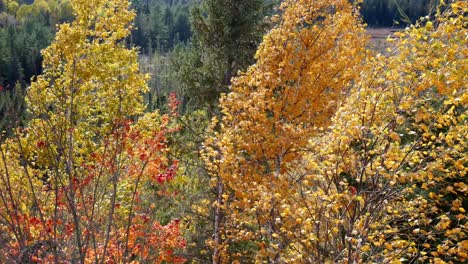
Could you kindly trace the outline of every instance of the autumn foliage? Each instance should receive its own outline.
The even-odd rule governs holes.
[[[220,231],[222,239],[213,243],[221,252],[219,256],[215,256],[215,261],[225,263],[237,260],[242,262],[261,261],[275,262],[298,255],[296,244],[309,233],[302,233],[299,228],[307,219],[289,218],[285,212],[292,211],[291,205],[299,205],[294,194],[298,193],[302,178],[291,174],[307,148],[310,138],[316,135],[319,127],[325,126],[329,123],[341,97],[361,70],[365,44],[364,28],[359,23],[355,7],[345,0],[330,1],[286,1],[281,5],[284,12],[276,28],[268,33],[256,54],[257,62],[242,75],[234,79],[230,93],[221,99],[221,110],[224,115],[221,121],[221,130],[216,137],[207,140],[205,152],[206,160],[213,175],[221,179],[226,188],[221,204],[217,204],[225,213],[224,225]]]
[[[423,263],[458,263],[466,260],[466,216],[463,204],[467,194],[464,181],[466,174],[466,113],[466,51],[461,47],[466,46],[466,19],[463,15],[467,9],[466,3],[454,3],[444,14],[438,14],[435,21],[422,20],[416,25],[399,34],[397,39],[393,40],[396,48],[388,57],[378,55],[367,58],[367,66],[351,91],[350,96],[337,112],[330,127],[321,136],[310,141],[311,153],[306,155],[304,168],[300,169],[310,190],[307,201],[314,206],[305,213],[293,217],[313,217],[315,225],[310,231],[316,239],[313,243],[309,260],[330,261],[346,263],[365,262],[407,263],[416,261]]]
[[[224,115],[220,123],[214,120],[213,129],[221,129],[206,141],[205,156],[213,178],[224,185],[222,200],[215,203],[223,215],[219,239],[210,242],[215,249],[214,263],[246,262],[285,263],[411,263],[416,262],[459,263],[467,260],[466,219],[466,146],[467,136],[466,115],[467,91],[466,14],[468,7],[465,2],[456,1],[435,15],[435,20],[424,19],[401,33],[394,41],[395,49],[387,56],[370,52],[364,53],[362,30],[348,1],[286,1],[283,5],[284,13],[278,27],[266,35],[257,55],[257,63],[244,74],[233,80],[232,91],[221,100],[221,108]]]
[[[61,25],[53,44],[43,51],[45,72],[31,85],[27,95],[28,109],[32,117],[26,128],[18,130],[1,145],[0,190],[0,262],[33,263],[181,263],[185,260],[177,256],[177,250],[184,247],[185,242],[179,229],[179,220],[175,219],[166,223],[160,223],[156,217],[157,206],[155,197],[170,194],[165,185],[173,179],[177,170],[177,161],[168,157],[168,137],[179,129],[174,120],[178,101],[172,95],[169,114],[149,113],[143,114],[142,94],[147,90],[147,77],[139,72],[136,50],[124,48],[123,41],[129,33],[134,14],[129,8],[130,3],[124,0],[112,1],[87,1],[71,1],[77,17],[73,23]]]
[[[467,141],[468,3],[464,1],[442,1],[437,10],[388,40],[390,48],[383,54],[370,50],[364,26],[358,14],[359,6],[347,0],[285,0],[271,20],[274,26],[265,36],[256,54],[256,63],[233,79],[228,93],[221,96],[220,115],[213,118],[211,126],[205,130],[209,114],[200,110],[180,118],[175,94],[169,95],[168,113],[146,112],[142,94],[147,92],[148,77],[139,71],[136,48],[125,48],[135,14],[127,0],[72,0],[76,18],[73,23],[60,25],[54,43],[43,51],[44,71],[31,85],[26,98],[30,118],[27,125],[0,139],[0,263],[179,263],[212,257],[212,263],[461,263],[468,261],[467,218]],[[210,178],[213,193],[195,193],[201,189],[207,191]],[[180,122],[192,130],[181,134]]]

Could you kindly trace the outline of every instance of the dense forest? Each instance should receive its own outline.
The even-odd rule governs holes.
[[[408,0],[85,0],[0,0],[0,263],[382,263],[463,263],[468,260],[467,220],[468,190],[466,183],[467,161],[468,5],[466,1]],[[372,45],[371,29],[392,33],[382,46]]]
[[[150,82],[151,91],[146,98],[150,109],[164,107],[169,91],[176,91],[183,99],[183,109],[196,109],[202,104],[209,107],[214,106],[219,94],[227,90],[230,78],[233,74],[253,63],[253,56],[264,32],[271,26],[264,19],[276,13],[280,0],[248,1],[237,6],[223,5],[214,5],[198,8],[203,0],[139,0],[132,3],[136,16],[131,36],[127,40],[129,45],[139,47],[142,69],[153,77]],[[0,89],[5,91],[0,102],[0,127],[7,130],[21,123],[25,114],[23,100],[25,90],[32,78],[42,73],[42,57],[40,51],[49,45],[54,37],[56,24],[73,21],[74,17],[69,0],[50,0],[32,1],[0,0]],[[420,1],[402,0],[365,0],[361,6],[361,15],[369,27],[400,27],[415,22],[418,18],[433,13],[439,1],[429,0]],[[206,14],[212,15],[206,27],[199,23]],[[226,69],[223,63],[235,63],[233,69]],[[21,121],[17,124],[10,124],[12,120]],[[224,8],[239,9],[227,12]],[[245,37],[244,44],[239,43]],[[238,31],[229,32],[232,28]],[[239,55],[244,58],[235,59]],[[217,26],[215,21],[221,21]],[[12,114],[19,115],[12,118]]]

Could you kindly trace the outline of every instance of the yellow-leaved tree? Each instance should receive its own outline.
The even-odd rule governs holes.
[[[302,190],[297,194],[289,192],[296,200],[296,206],[280,205],[284,209],[279,221],[284,222],[286,218],[301,223],[296,229],[285,229],[294,234],[303,234],[303,239],[295,245],[301,258],[298,263],[461,263],[467,260],[466,217],[467,187],[466,183],[467,133],[466,109],[467,101],[467,18],[468,4],[463,1],[455,1],[446,7],[445,13],[438,12],[433,20],[425,19],[399,34],[398,39],[394,40],[395,50],[386,57],[379,54],[367,57],[365,68],[354,82],[347,98],[332,119],[329,127],[317,136],[309,138],[308,152],[290,173]]]
[[[210,242],[214,248],[214,263],[248,262],[289,263],[302,261],[307,248],[302,245],[303,241],[312,239],[309,233],[304,233],[302,226],[315,226],[310,220],[290,218],[291,213],[306,208],[297,201],[303,195],[302,176],[292,174],[308,145],[308,141],[320,128],[328,125],[339,101],[353,79],[357,77],[362,66],[366,37],[354,6],[346,0],[318,1],[299,0],[283,1],[281,18],[277,17],[279,24],[266,35],[256,55],[257,62],[239,77],[233,79],[230,93],[222,97],[220,105],[223,116],[220,123],[213,121],[220,128],[215,137],[207,139],[204,154],[206,162],[220,193],[216,205],[216,222],[214,239]]]
[[[185,242],[180,236],[177,219],[164,225],[159,223],[155,213],[157,206],[153,203],[156,192],[164,193],[165,183],[174,177],[177,163],[168,157],[167,136],[177,129],[170,115],[161,115],[157,112],[142,115],[144,108],[142,94],[147,91],[147,76],[139,73],[136,50],[125,48],[125,38],[129,35],[135,14],[130,8],[129,0],[72,0],[71,4],[75,13],[75,22],[60,25],[54,42],[44,51],[44,73],[33,82],[28,90],[27,99],[31,120],[24,129],[19,129],[0,146],[0,262],[32,263],[107,263],[142,262],[146,263],[183,262],[175,254],[175,249],[183,247]],[[172,99],[171,110],[175,114],[176,102]]]

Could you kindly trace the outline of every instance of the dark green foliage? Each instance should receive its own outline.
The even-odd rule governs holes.
[[[173,49],[174,45],[180,42],[187,42],[191,35],[189,20],[188,18],[190,9],[188,1],[149,0],[137,1],[132,1],[137,13],[137,17],[135,22],[136,28],[132,35],[133,43],[141,48],[144,54],[151,54],[155,51],[163,52],[167,52]]]
[[[438,4],[439,0],[364,0],[361,10],[361,14],[363,15],[364,22],[373,27],[392,26],[397,24],[404,25],[409,23],[413,23],[421,17],[430,14]]]
[[[174,27],[174,40],[177,42],[184,42],[188,41],[191,36],[191,31],[190,24],[188,16],[187,16],[183,14],[178,14],[180,15],[177,15]]]
[[[25,94],[24,90],[19,83],[12,88],[7,89],[0,86],[0,134],[1,132],[0,141],[2,141],[5,135],[8,136],[12,131],[16,127],[24,125],[26,120],[25,115],[25,103],[24,98]]]
[[[239,71],[245,70],[248,66],[254,63],[254,54],[266,29],[265,17],[271,13],[272,9],[271,1],[259,0],[206,0],[200,5],[194,7],[192,11],[192,29],[194,35],[190,44],[186,47],[182,47],[177,50],[174,64],[185,93],[185,100],[191,105],[196,108],[207,106],[212,112],[217,104],[220,94],[227,92],[232,77]]]
[[[0,83],[6,90],[15,85],[14,84],[18,81],[24,81],[23,68],[19,61],[19,57],[17,54],[17,48],[15,47],[16,39],[16,26],[9,25],[4,28],[0,28]]]
[[[40,52],[44,48],[48,46],[53,36],[54,29],[50,25],[51,16],[41,12],[29,12],[21,21],[17,21],[15,17],[9,14],[3,13],[0,14],[0,87],[2,91],[0,91],[0,131],[9,131],[13,128],[24,123],[25,110],[24,103],[24,94],[27,86],[33,77],[41,73],[42,58]]]

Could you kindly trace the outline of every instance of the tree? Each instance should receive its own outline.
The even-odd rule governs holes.
[[[136,28],[132,33],[132,40],[136,45],[140,46],[145,54],[151,56],[154,51],[164,54],[169,52],[180,42],[185,42],[190,36],[190,26],[188,22],[190,3],[174,1],[153,0],[147,1],[133,1],[132,3],[135,7],[137,11],[136,24]]]
[[[5,4],[6,3],[2,0],[0,2],[0,12],[4,12],[6,8]]]
[[[388,111],[384,122],[380,127],[390,123],[388,130],[394,129],[394,133],[389,133],[388,155],[381,158],[388,170],[375,172],[374,177],[378,177],[381,183],[389,185],[396,194],[380,201],[385,205],[379,221],[366,232],[369,236],[369,259],[400,260],[415,260],[420,262],[443,263],[462,263],[468,259],[466,233],[467,220],[466,213],[467,190],[465,186],[467,149],[466,144],[467,133],[466,112],[467,89],[466,87],[467,53],[462,51],[467,44],[466,14],[468,5],[465,1],[453,1],[447,6],[440,6],[433,21],[424,19],[401,34],[396,42],[397,49],[389,61],[390,73],[387,78],[390,84],[388,95],[394,102],[395,111]],[[385,237],[378,235],[383,230]]]
[[[245,69],[253,60],[253,56],[265,29],[264,16],[268,13],[271,6],[268,1],[259,0],[251,1],[229,1],[207,0],[199,7],[195,6],[192,12],[192,28],[194,32],[191,44],[178,46],[174,53],[173,64],[179,78],[183,107],[185,115],[182,122],[186,132],[181,138],[189,138],[190,143],[182,142],[177,155],[182,160],[190,159],[184,163],[184,175],[189,175],[190,183],[189,193],[183,194],[194,204],[188,209],[191,229],[196,231],[188,234],[192,242],[190,248],[200,250],[192,257],[203,262],[209,261],[213,247],[207,248],[205,241],[211,236],[213,227],[211,223],[215,222],[214,226],[215,230],[219,224],[218,218],[214,219],[214,209],[210,206],[216,197],[222,195],[222,191],[219,186],[211,187],[209,183],[209,177],[205,166],[200,156],[198,155],[203,139],[207,134],[205,121],[217,112],[217,101],[221,92],[226,92],[233,76],[241,69]],[[177,25],[185,21],[177,19]],[[191,113],[194,108],[199,110]]]
[[[462,263],[467,260],[466,219],[466,141],[467,135],[466,112],[466,26],[468,5],[463,1],[453,1],[445,12],[437,11],[434,22],[426,18],[401,33],[395,42],[395,49],[388,57],[378,54],[369,53],[363,66],[356,61],[345,63],[350,75],[342,71],[330,80],[350,84],[350,90],[334,114],[320,98],[314,101],[318,109],[303,107],[310,99],[307,92],[319,89],[322,84],[331,91],[334,86],[327,82],[326,70],[320,68],[320,57],[332,56],[342,63],[345,56],[334,56],[333,51],[349,52],[352,45],[339,42],[353,40],[359,44],[352,26],[332,42],[338,48],[323,52],[304,68],[297,58],[307,60],[298,43],[304,46],[308,39],[306,32],[314,27],[300,11],[290,14],[286,8],[280,29],[291,24],[300,34],[291,29],[268,34],[258,53],[258,63],[233,82],[233,91],[222,100],[221,105],[224,114],[217,137],[208,139],[205,154],[212,173],[223,180],[225,192],[217,206],[227,214],[217,240],[213,241],[220,251],[218,262],[252,261],[307,263],[404,263],[408,262],[449,263]],[[342,9],[321,4],[327,15],[339,13]],[[292,16],[307,26],[298,29],[297,24],[287,22]],[[314,42],[319,47],[325,47],[328,34]],[[327,62],[338,68],[339,63],[329,58]],[[319,15],[319,22],[327,21],[326,15]],[[287,7],[302,7],[292,1]],[[329,27],[316,27],[324,31]],[[298,42],[291,41],[300,35]],[[303,75],[297,69],[305,69]]]
[[[167,29],[167,47],[172,47],[174,44],[174,39],[175,35],[174,28],[175,28],[174,21],[174,15],[172,11],[169,6],[166,6],[163,13],[163,20],[164,24]]]
[[[466,217],[463,208],[467,195],[463,179],[467,176],[464,161],[466,157],[466,106],[462,106],[466,98],[466,65],[462,49],[466,44],[466,19],[464,15],[468,6],[460,1],[455,1],[451,8],[442,14],[439,8],[435,21],[425,19],[401,33],[398,39],[391,41],[396,46],[388,57],[378,54],[367,59],[367,67],[356,81],[349,95],[332,120],[331,126],[318,137],[310,139],[309,147],[310,153],[304,157],[304,163],[296,168],[295,175],[304,175],[300,182],[304,193],[290,210],[290,217],[315,223],[311,226],[303,225],[300,230],[315,239],[306,242],[310,252],[308,262],[361,263],[461,263],[466,261]]]
[[[181,42],[185,43],[189,40],[191,36],[190,23],[187,16],[183,14],[179,14],[176,18],[175,27],[174,29],[175,33],[175,42]]]
[[[185,52],[181,53],[176,61],[176,68],[185,91],[185,95],[190,98],[192,106],[199,108],[208,106],[210,111],[213,112],[221,94],[228,92],[228,88],[231,83],[231,79],[240,70],[244,70],[254,62],[254,54],[266,29],[265,16],[270,13],[271,6],[266,0],[206,0],[199,6],[194,6],[192,10],[192,28],[193,32],[192,43]],[[191,57],[196,60],[191,64],[185,61],[185,57]]]
[[[24,90],[18,82],[13,89],[7,89],[0,85],[0,129],[1,133],[3,133],[2,137],[10,136],[12,131],[19,126],[23,126],[26,122],[25,114]]]
[[[222,263],[264,261],[268,263],[301,262],[306,260],[307,248],[302,246],[303,240],[312,239],[298,229],[304,224],[301,219],[288,218],[297,199],[301,195],[300,176],[295,177],[291,174],[307,147],[309,140],[320,128],[328,125],[340,99],[353,79],[360,73],[365,43],[364,29],[360,23],[354,6],[345,0],[325,1],[305,1],[285,1],[282,5],[283,14],[276,27],[266,35],[256,54],[257,62],[233,81],[230,93],[221,99],[220,105],[223,116],[220,124],[212,124],[221,128],[214,138],[207,139],[204,154],[207,165],[213,177],[219,178],[224,186],[224,191],[216,203],[216,209],[224,213],[224,218],[211,243],[215,249],[214,263]]]
[[[40,8],[34,8],[37,12],[29,12],[26,17],[17,16],[15,20],[14,16],[6,15],[0,24],[0,85],[4,87],[0,101],[0,131],[6,131],[8,135],[14,127],[23,125],[26,117],[24,103],[24,98],[26,87],[30,82],[32,77],[38,74],[42,71],[40,50],[44,48],[50,43],[53,33],[44,14],[40,12]],[[20,10],[26,10],[22,7],[29,5],[21,5]]]
[[[144,108],[142,94],[147,91],[147,77],[138,71],[137,50],[124,48],[124,40],[130,33],[131,23],[135,15],[129,8],[130,4],[127,0],[103,1],[72,0],[71,4],[77,16],[74,22],[61,25],[53,43],[43,51],[44,61],[44,73],[28,88],[27,103],[31,118],[26,128],[16,130],[13,136],[0,145],[1,162],[0,213],[0,261],[5,262],[59,262],[96,263],[125,262],[178,263],[184,260],[176,256],[175,250],[183,247],[185,243],[180,234],[178,219],[160,223],[156,217],[156,194],[164,195],[168,192],[165,184],[174,178],[178,162],[168,157],[167,137],[178,128],[172,120],[178,105],[172,95],[171,115],[161,115],[156,112],[143,115]]]

